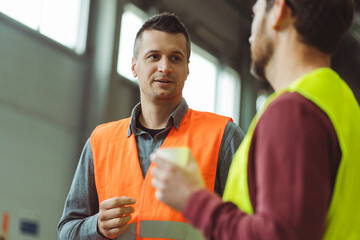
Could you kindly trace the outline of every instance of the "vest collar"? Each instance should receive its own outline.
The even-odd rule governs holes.
[[[188,105],[185,100],[184,98],[183,98],[179,105],[176,108],[169,117],[167,121],[166,128],[167,129],[171,128],[173,125],[177,129],[178,129],[181,122],[188,109]],[[129,125],[127,137],[131,137],[131,134],[138,135],[138,132],[136,128],[136,120],[139,116],[141,112],[141,102],[140,102],[133,108]]]

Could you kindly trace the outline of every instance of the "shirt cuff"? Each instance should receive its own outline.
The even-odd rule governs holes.
[[[87,229],[85,234],[87,238],[85,239],[96,240],[109,240],[106,238],[102,237],[98,231],[98,227],[97,223],[98,219],[98,213],[92,216],[87,219],[89,228]]]

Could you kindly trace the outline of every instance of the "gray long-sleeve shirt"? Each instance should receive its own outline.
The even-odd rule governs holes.
[[[70,240],[74,239],[79,240],[85,239],[96,240],[101,240],[105,239],[97,232],[97,224],[99,208],[98,197],[95,182],[93,163],[93,157],[89,139],[85,145],[78,164],[75,174],[65,205],[62,217],[58,225],[58,239],[65,240]],[[150,165],[149,155],[160,147],[173,126],[178,128],[182,119],[188,110],[188,105],[184,99],[169,117],[165,129],[154,136],[154,138],[148,133],[136,126],[136,120],[141,112],[141,104],[136,105],[132,112],[128,135],[134,134],[135,136],[140,164],[144,177]],[[244,135],[240,128],[234,123],[230,121],[227,125],[225,129],[219,152],[215,185],[215,192],[222,196],[225,185],[230,165],[233,157],[242,140]]]

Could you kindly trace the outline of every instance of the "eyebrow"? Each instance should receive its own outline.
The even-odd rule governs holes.
[[[173,51],[170,53],[174,54],[178,54],[184,57],[185,59],[186,57],[183,52],[179,51]],[[151,53],[158,53],[161,51],[155,50],[150,50],[146,52],[145,55],[145,56]]]

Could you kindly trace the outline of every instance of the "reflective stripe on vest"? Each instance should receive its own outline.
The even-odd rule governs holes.
[[[360,191],[358,185],[360,181],[360,108],[351,90],[341,78],[333,71],[327,68],[321,68],[309,73],[297,80],[286,89],[270,96],[262,111],[254,117],[247,134],[235,156],[229,171],[229,175],[224,194],[224,200],[234,202],[240,209],[249,214],[253,214],[253,211],[249,195],[247,181],[247,169],[248,153],[250,146],[253,133],[259,119],[266,108],[273,100],[286,91],[291,92],[297,92],[311,101],[325,112],[334,126],[342,153],[342,158],[339,167],[332,197],[328,212],[325,231],[323,239],[328,240],[333,240],[342,239],[351,240],[360,239]]]
[[[133,223],[128,224],[128,226],[125,232],[120,235],[113,240],[136,240],[137,227],[137,223],[135,222]]]
[[[127,137],[130,118],[102,125],[96,128],[91,136],[90,140],[94,161],[94,165],[95,181],[99,199],[99,203],[109,198],[125,196],[136,198],[136,202],[134,206],[135,210],[129,223],[133,223],[137,222],[137,240],[142,231],[141,226],[144,221],[158,221],[187,222],[182,214],[159,202],[155,197],[155,190],[151,184],[151,170],[154,164],[151,164],[144,180],[141,170],[139,162],[135,138],[134,133]],[[190,148],[198,162],[199,168],[202,173],[206,186],[210,191],[214,191],[218,156],[223,134],[227,124],[232,119],[209,113],[199,112],[189,109],[183,118],[178,129],[172,128],[162,145],[161,148],[167,147],[186,146]],[[151,229],[156,235],[157,228]]]
[[[139,236],[140,238],[172,239],[193,240],[200,239],[204,239],[202,233],[197,229],[191,226],[190,224],[182,222],[162,221],[140,221],[140,232]],[[115,240],[135,240],[136,238],[137,227],[137,223],[132,223],[128,225],[128,229],[122,234],[118,236]]]

